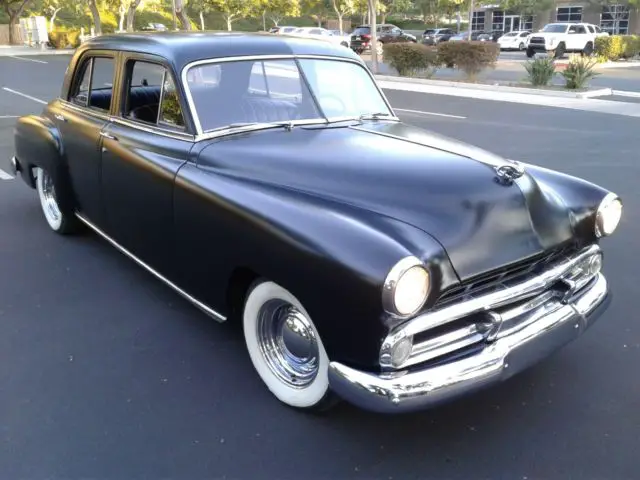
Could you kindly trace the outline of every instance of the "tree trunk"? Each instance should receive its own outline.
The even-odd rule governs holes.
[[[232,14],[228,14],[226,15],[225,16],[227,25],[227,29],[228,31],[232,31],[232,24],[233,16]]]
[[[49,32],[51,32],[54,30],[54,26],[57,14],[61,9],[61,7],[55,9],[50,19],[49,26]]]
[[[386,13],[382,13],[381,16],[381,23],[384,24],[386,23],[387,14]]]
[[[89,6],[92,16],[94,24],[95,30],[95,35],[99,36],[102,35],[100,14],[95,0],[89,0]]]
[[[11,8],[8,2],[5,3],[5,10],[9,18],[9,42],[11,45],[16,44],[15,34],[14,36],[16,26],[19,22],[19,19],[25,7],[29,0],[23,0],[17,7],[15,10]]]
[[[337,12],[338,19],[339,25],[339,29],[341,36],[343,33],[343,15],[341,12]]]
[[[203,11],[200,11],[199,14],[200,22],[201,26],[201,30],[204,31],[205,29],[205,24],[204,20]]]
[[[126,13],[126,9],[123,4],[121,4],[119,10],[119,21],[118,26],[119,24],[118,30],[123,32],[124,28],[125,17]]]
[[[266,10],[262,12],[262,19],[263,27],[263,31],[267,31],[266,24]]]
[[[181,27],[184,30],[191,30],[191,26],[188,18],[185,11],[184,12],[183,0],[175,0],[175,9],[176,15],[180,21]]]
[[[141,0],[135,0],[131,3],[127,12],[127,31],[130,32],[134,30],[134,20],[136,12],[137,9],[141,2]]]

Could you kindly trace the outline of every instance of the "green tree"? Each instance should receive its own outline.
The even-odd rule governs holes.
[[[278,26],[280,22],[286,17],[296,17],[300,15],[301,9],[300,0],[264,0],[262,3],[262,10],[263,18],[268,17],[273,22],[274,26]],[[263,25],[266,29],[266,25]]]
[[[351,15],[356,13],[354,0],[332,0],[333,8],[338,18],[339,25],[339,29],[341,34],[343,33],[343,19],[345,15]]]
[[[0,0],[0,4],[5,12],[9,18],[9,43],[13,44],[17,41],[14,37],[14,30],[18,24],[18,20],[30,0]]]
[[[208,0],[214,10],[221,13],[226,22],[228,31],[232,31],[232,26],[235,21],[250,16],[256,12],[259,11],[262,6],[262,0]]]
[[[390,15],[406,13],[413,8],[413,4],[412,0],[380,0],[380,3],[383,9],[379,11],[381,18],[381,23],[386,23],[386,18]]]
[[[317,23],[318,27],[322,27],[322,22],[327,19],[330,13],[333,9],[332,0],[301,0],[301,10],[313,18]]]
[[[534,15],[549,9],[555,4],[554,0],[500,0],[499,4],[504,9],[519,15]]]

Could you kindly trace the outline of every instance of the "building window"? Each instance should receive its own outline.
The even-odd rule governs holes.
[[[520,29],[522,30],[533,31],[534,17],[533,15],[523,15],[521,18],[521,25]]]
[[[612,35],[624,35],[628,34],[629,28],[629,22],[630,8],[626,5],[612,5],[608,6],[603,6],[600,23],[600,26],[602,30]]]
[[[472,22],[472,31],[481,30],[485,29],[484,28],[485,22],[485,14],[486,13],[484,11],[476,12],[473,13]]]
[[[556,22],[582,22],[582,15],[583,7],[579,6],[571,6],[569,7],[558,7],[557,9]]]
[[[504,25],[504,12],[502,11],[497,10],[493,12],[492,29],[492,30],[497,31],[503,31]]]

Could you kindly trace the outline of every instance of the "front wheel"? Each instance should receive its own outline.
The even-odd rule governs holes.
[[[78,221],[75,217],[73,212],[61,207],[58,196],[59,190],[50,174],[39,167],[35,168],[36,187],[44,216],[50,228],[55,232],[61,234],[68,234],[76,232],[79,227]]]
[[[521,51],[525,50],[525,46],[524,42],[521,42],[519,45],[519,50]]]
[[[528,48],[526,52],[527,57],[529,58],[533,58],[535,54],[535,52],[532,48]]]
[[[378,41],[377,43],[376,41],[376,52],[378,56],[382,56],[384,51],[383,43]]]
[[[592,55],[594,51],[594,48],[592,43],[590,42],[588,43],[587,43],[583,51],[582,52],[582,56],[586,56],[588,57]]]
[[[297,298],[284,288],[271,281],[262,281],[252,288],[246,299],[243,315],[243,326],[245,341],[251,360],[256,371],[273,395],[286,405],[300,410],[311,411],[325,410],[334,404],[336,400],[329,387],[328,374],[329,360],[321,339],[308,313]]]

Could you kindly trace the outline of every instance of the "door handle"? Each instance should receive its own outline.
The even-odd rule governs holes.
[[[102,137],[110,139],[116,141],[118,140],[117,137],[114,136],[105,132],[100,132],[100,134]]]
[[[63,115],[59,114],[55,114],[54,117],[58,120],[64,122],[66,122],[66,119]]]

